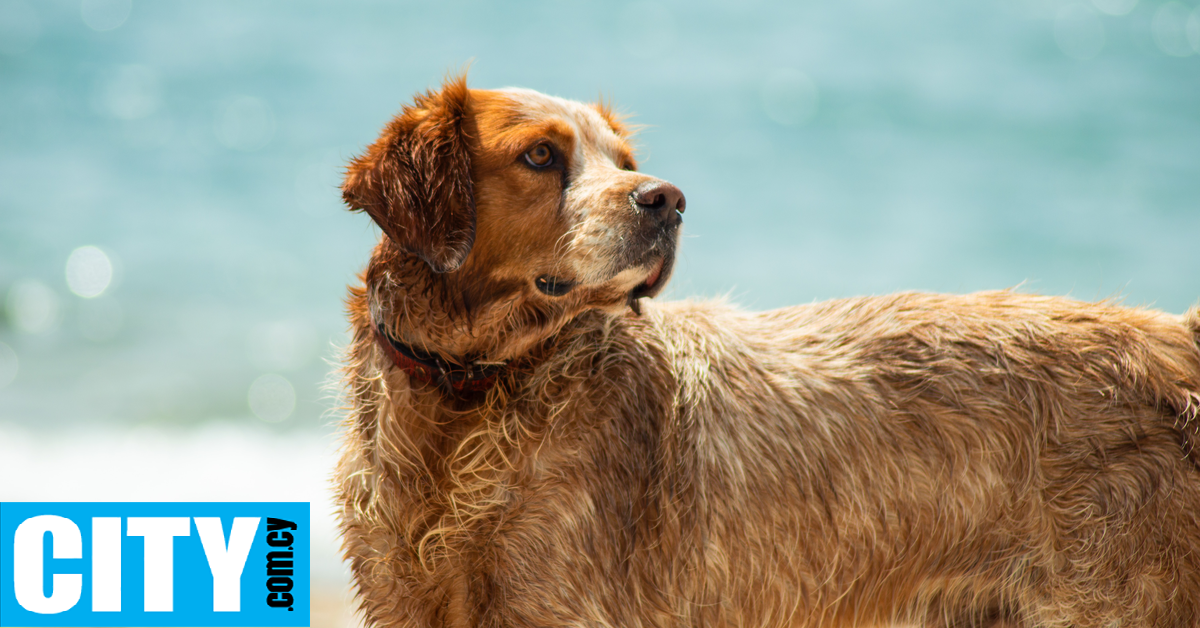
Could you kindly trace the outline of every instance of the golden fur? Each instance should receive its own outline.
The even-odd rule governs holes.
[[[367,211],[385,232],[348,304],[353,335],[345,371],[349,410],[337,478],[345,549],[369,625],[415,627],[871,626],[904,623],[937,626],[1199,626],[1200,618],[1200,317],[1006,292],[954,296],[909,293],[747,313],[720,302],[636,303],[665,284],[678,233],[670,211],[648,218],[631,199],[634,190],[666,185],[636,171],[624,126],[607,110],[519,90],[480,92],[455,79],[406,108],[347,172],[344,195],[352,208]],[[483,394],[461,394],[411,379],[389,361],[373,333],[376,321],[404,343],[447,358],[510,361],[497,382]],[[562,162],[554,173],[531,166],[527,157],[539,143],[552,147]],[[549,274],[573,283],[565,296],[542,294],[534,281]]]

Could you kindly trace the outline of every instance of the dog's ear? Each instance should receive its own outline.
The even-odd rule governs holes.
[[[420,95],[387,125],[378,140],[348,166],[342,188],[344,200],[351,209],[366,211],[396,245],[422,258],[435,272],[444,273],[458,269],[469,253],[475,237],[476,221],[471,174],[471,162],[465,126],[469,123],[470,95],[464,75],[447,81],[440,91]]]

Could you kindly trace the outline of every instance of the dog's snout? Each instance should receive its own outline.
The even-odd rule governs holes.
[[[660,220],[667,221],[678,220],[678,215],[685,211],[686,201],[682,191],[676,186],[668,182],[659,180],[649,180],[640,184],[631,194],[631,200],[639,209],[651,214]]]

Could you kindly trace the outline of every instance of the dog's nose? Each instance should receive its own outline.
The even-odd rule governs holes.
[[[686,201],[682,191],[676,186],[668,182],[659,180],[648,180],[640,184],[631,194],[632,201],[638,208],[665,222],[679,222],[679,214],[685,211]]]

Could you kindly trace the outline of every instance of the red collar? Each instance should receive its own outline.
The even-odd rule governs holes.
[[[376,340],[397,368],[401,369],[413,380],[441,387],[448,391],[460,393],[485,391],[493,385],[502,371],[507,367],[507,363],[497,363],[463,360],[453,362],[447,361],[435,355],[423,352],[402,343],[387,334],[383,325],[376,323],[375,328]]]

